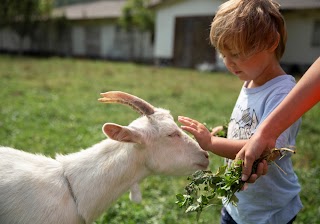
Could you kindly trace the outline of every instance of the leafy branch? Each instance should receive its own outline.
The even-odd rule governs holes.
[[[231,166],[225,165],[219,167],[215,174],[210,171],[206,171],[200,170],[195,172],[192,176],[188,177],[189,183],[185,188],[185,193],[176,195],[177,200],[176,203],[181,208],[185,208],[185,213],[196,212],[197,214],[197,219],[198,221],[202,210],[212,205],[214,198],[226,198],[227,203],[231,203],[236,206],[238,201],[235,193],[241,191],[245,183],[245,182],[241,180],[242,172],[242,167],[243,161],[239,159],[232,162]],[[273,160],[276,157],[280,156],[280,160],[288,153],[294,153],[294,150],[287,148],[273,148],[271,151],[254,162],[252,169],[252,173],[255,173],[258,165],[262,160],[266,160],[269,163],[273,163],[284,172]],[[226,126],[224,129],[221,135],[226,134]]]

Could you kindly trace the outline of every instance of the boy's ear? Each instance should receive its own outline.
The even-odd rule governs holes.
[[[280,35],[277,31],[277,36],[275,41],[273,45],[268,49],[270,52],[274,52],[278,46],[280,41]]]
[[[109,123],[105,123],[107,124],[104,124],[102,129],[105,135],[114,140],[122,142],[126,142],[137,143],[141,144],[142,143],[142,139],[141,135],[138,131],[126,126],[122,126],[117,124]]]

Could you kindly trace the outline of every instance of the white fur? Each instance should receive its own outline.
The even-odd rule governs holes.
[[[118,197],[131,188],[131,198],[137,201],[141,200],[141,195],[137,184],[144,178],[153,174],[176,175],[185,175],[193,172],[198,169],[205,169],[208,164],[208,154],[200,148],[198,144],[180,129],[175,123],[169,111],[157,108],[153,115],[140,117],[127,126],[122,126],[108,123],[103,126],[103,131],[109,138],[85,150],[67,155],[59,155],[54,159],[39,155],[32,154],[7,147],[0,147],[0,224],[64,224],[91,223],[103,213]]]

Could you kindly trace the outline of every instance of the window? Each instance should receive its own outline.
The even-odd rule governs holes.
[[[97,26],[87,26],[85,30],[85,42],[86,52],[87,56],[92,57],[100,57],[101,55],[101,27]]]

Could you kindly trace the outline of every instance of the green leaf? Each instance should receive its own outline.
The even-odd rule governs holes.
[[[176,197],[179,202],[186,200],[185,199],[184,195],[180,194],[177,194]]]
[[[219,176],[224,174],[226,172],[227,166],[228,165],[223,165],[225,166],[220,166],[215,174],[215,176]]]

